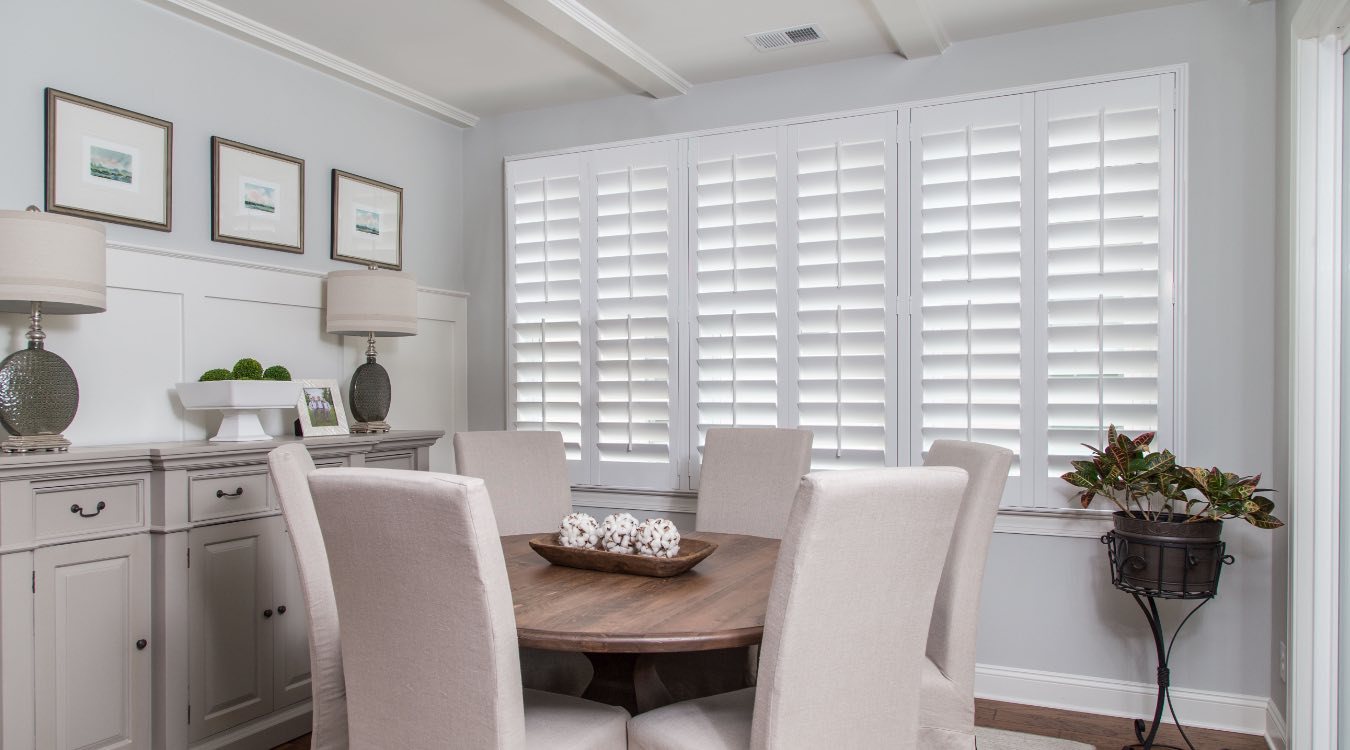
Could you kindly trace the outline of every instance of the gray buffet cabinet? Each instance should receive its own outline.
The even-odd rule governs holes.
[[[271,748],[310,730],[310,682],[306,616],[292,549],[267,470],[267,453],[289,439],[250,443],[191,442],[73,448],[67,453],[0,455],[0,750],[198,750]],[[430,447],[445,434],[438,430],[303,439],[319,467],[344,466],[428,470]]]

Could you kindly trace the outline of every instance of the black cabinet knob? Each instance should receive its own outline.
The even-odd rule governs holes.
[[[148,641],[145,639],[138,639],[135,644],[137,650],[144,650],[148,645]]]
[[[277,607],[277,614],[282,615],[286,614],[287,608],[284,604]]]
[[[270,608],[263,611],[263,617],[268,618],[272,617],[274,611]]]

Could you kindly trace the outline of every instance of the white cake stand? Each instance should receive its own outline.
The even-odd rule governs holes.
[[[213,442],[247,442],[272,440],[263,428],[259,416],[263,410],[295,408],[299,398],[299,383],[292,381],[227,380],[223,381],[178,383],[175,388],[184,408],[188,410],[219,410],[223,415],[217,434],[209,439]]]

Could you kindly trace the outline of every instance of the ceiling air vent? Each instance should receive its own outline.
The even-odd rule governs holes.
[[[825,36],[813,25],[808,25],[752,34],[745,37],[756,48],[761,51],[766,51],[825,41]]]

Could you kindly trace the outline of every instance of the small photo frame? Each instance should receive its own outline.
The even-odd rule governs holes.
[[[300,392],[297,409],[303,437],[349,435],[348,423],[343,404],[340,389],[336,380],[327,379],[299,380]]]
[[[171,228],[172,123],[50,88],[45,89],[45,207],[48,212],[168,232]]]
[[[304,160],[218,137],[211,138],[212,187],[212,241],[294,253],[304,253]]]
[[[331,257],[336,260],[398,271],[402,271],[402,188],[334,169],[332,173],[332,244]]]

